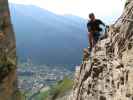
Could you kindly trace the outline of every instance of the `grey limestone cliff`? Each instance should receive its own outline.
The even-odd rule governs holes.
[[[128,0],[125,6],[125,8],[121,17],[117,20],[115,24],[110,26],[109,32],[107,33],[108,37],[107,38],[100,41],[99,42],[96,47],[96,52],[94,56],[91,62],[89,58],[89,53],[87,49],[84,50],[83,59],[83,61],[79,69],[78,67],[75,74],[75,80],[72,94],[70,98],[70,100],[133,100],[133,0]]]

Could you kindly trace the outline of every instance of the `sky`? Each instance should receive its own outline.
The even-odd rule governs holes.
[[[118,18],[121,14],[123,10],[125,0],[9,0],[10,3],[23,4],[27,5],[31,5],[40,6],[38,7],[46,9],[57,14],[64,15],[68,14],[73,15],[79,16],[86,19],[87,17],[88,19],[88,14],[91,12],[95,13],[96,17],[99,18],[105,19],[112,18],[109,22],[111,22]]]

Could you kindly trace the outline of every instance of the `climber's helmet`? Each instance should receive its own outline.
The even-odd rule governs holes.
[[[94,20],[95,18],[95,17],[94,13],[90,13],[89,16],[90,20]]]

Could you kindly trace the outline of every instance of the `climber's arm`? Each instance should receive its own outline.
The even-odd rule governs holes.
[[[100,24],[104,26],[106,26],[104,22],[100,20],[99,19],[99,24]]]

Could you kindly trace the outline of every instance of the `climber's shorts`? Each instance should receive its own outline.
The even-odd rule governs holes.
[[[98,41],[100,37],[100,32],[94,32],[93,35],[95,43],[95,45]]]

